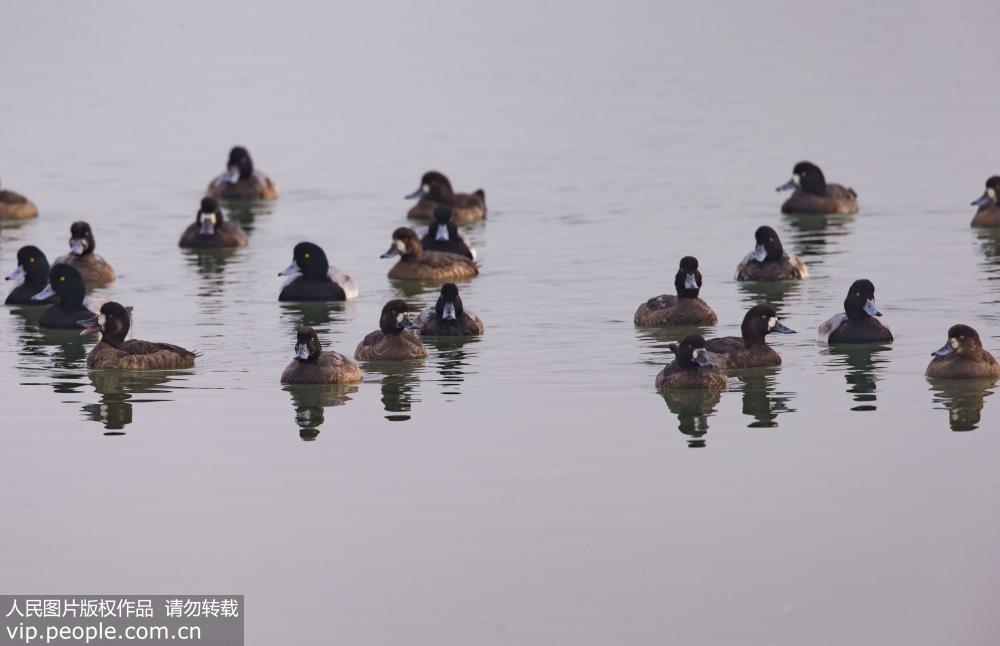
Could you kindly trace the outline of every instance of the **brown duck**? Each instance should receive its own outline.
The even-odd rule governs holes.
[[[385,303],[379,321],[379,329],[367,335],[357,347],[355,354],[355,360],[367,361],[421,359],[427,357],[427,352],[418,335],[413,331],[416,327],[407,315],[408,305],[404,300],[396,299]]]
[[[433,280],[450,281],[458,279],[470,278],[478,274],[478,268],[475,262],[467,257],[447,252],[424,251],[419,236],[411,229],[402,227],[395,230],[392,235],[393,243],[381,257],[388,258],[399,255],[399,261],[387,272],[390,278],[406,280]]]
[[[433,220],[435,208],[439,206],[444,206],[452,208],[454,221],[458,223],[485,219],[487,215],[484,190],[478,189],[471,194],[455,193],[449,180],[444,174],[437,171],[429,171],[422,175],[420,187],[412,193],[406,196],[407,199],[418,199],[417,204],[408,211],[408,219]]]
[[[87,355],[87,368],[101,369],[158,370],[192,368],[198,355],[179,346],[136,340],[125,340],[130,328],[130,315],[126,308],[115,302],[108,302],[101,307],[100,313],[92,318],[80,321],[79,325],[85,328],[81,334],[101,332],[101,339]]]
[[[295,357],[282,373],[281,384],[344,384],[361,382],[362,375],[358,365],[351,359],[334,351],[324,351],[315,330],[308,326],[298,327],[295,349]]]

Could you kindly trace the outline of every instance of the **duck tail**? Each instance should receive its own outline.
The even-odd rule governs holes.
[[[485,202],[486,204],[485,191],[480,188],[475,191],[474,190],[473,196],[474,195],[480,199],[485,206]]]

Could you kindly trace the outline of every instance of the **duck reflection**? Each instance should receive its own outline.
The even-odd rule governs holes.
[[[352,312],[354,307],[354,301],[338,302],[331,302],[316,301],[312,302],[280,302],[282,324],[288,328],[296,328],[301,325],[306,325],[311,327],[323,329],[335,322],[339,323],[347,320],[348,314]]]
[[[255,219],[259,216],[269,215],[273,210],[274,206],[271,202],[259,201],[234,201],[222,200],[221,204],[226,210],[225,216],[230,219],[237,221],[241,226],[249,237],[252,233],[255,227]]]
[[[659,392],[666,402],[668,408],[678,419],[678,429],[688,437],[687,442],[689,448],[703,448],[707,445],[704,436],[708,433],[708,418],[715,413],[715,409],[721,398],[721,391],[667,390]]]
[[[404,280],[397,280],[393,279],[390,281],[392,286],[403,299],[410,299],[427,294],[436,297],[440,290],[440,282],[437,283],[428,281]],[[459,284],[460,288],[463,285]]]
[[[99,403],[85,404],[82,408],[85,418],[102,424],[105,429],[105,435],[124,435],[122,429],[133,422],[133,405],[163,401],[169,401],[170,397],[136,397],[136,395],[149,394],[169,395],[172,389],[166,385],[190,374],[180,371],[163,371],[135,372],[112,370],[101,370],[88,372],[89,379],[96,393],[100,395]]]
[[[948,411],[950,429],[957,432],[976,430],[981,422],[981,416],[986,397],[990,396],[994,393],[996,381],[992,379],[964,379],[960,380],[929,380],[932,397],[932,404],[935,409],[943,409]]]
[[[295,414],[295,421],[299,428],[300,438],[304,441],[310,441],[315,440],[319,433],[319,428],[325,421],[325,408],[344,405],[353,398],[349,396],[358,392],[358,385],[286,385],[282,389],[290,393]]]
[[[423,363],[419,361],[407,361],[387,362],[371,362],[363,365],[363,371],[368,375],[378,375],[382,376],[381,387],[381,400],[386,413],[385,418],[391,421],[405,421],[411,418],[410,412],[414,402],[419,402],[417,395],[416,369]]]
[[[238,248],[210,248],[206,249],[184,248],[182,252],[188,265],[196,270],[199,274],[207,279],[217,279],[221,282],[220,276],[237,252]]]
[[[474,356],[474,346],[480,339],[476,337],[427,337],[423,339],[424,343],[438,349],[434,359],[434,366],[440,378],[441,389],[442,394],[457,396],[461,394],[460,387],[465,379],[469,358]],[[445,401],[453,401],[451,398]]]
[[[889,360],[888,353],[892,348],[887,344],[843,344],[830,346],[827,351],[831,359],[831,365],[836,367],[845,366],[844,378],[847,384],[847,392],[856,404],[851,407],[852,411],[864,412],[877,410],[877,399],[876,390],[880,375],[886,368]]]
[[[802,291],[802,281],[784,281],[782,282],[737,282],[738,288],[741,293],[741,300],[751,306],[761,303],[767,303],[773,306],[780,312],[786,301],[792,302]]]
[[[754,420],[747,426],[751,428],[770,428],[778,426],[777,417],[782,414],[796,411],[789,405],[795,393],[787,392],[778,392],[777,387],[777,378],[780,368],[774,367],[758,368],[739,371],[735,376],[739,383],[738,389],[743,392],[743,413]]]
[[[10,312],[22,319],[20,327],[16,332],[20,347],[18,354],[25,359],[18,366],[24,376],[23,385],[43,382],[50,385],[56,393],[77,393],[84,384],[85,359],[88,351],[83,338],[77,330],[43,329],[34,326],[44,308],[12,308]]]
[[[831,240],[849,235],[849,225],[853,220],[852,215],[796,215],[784,214],[783,218],[791,232],[791,242],[799,257],[814,259],[812,264],[821,265],[823,257],[830,254],[829,247]]]

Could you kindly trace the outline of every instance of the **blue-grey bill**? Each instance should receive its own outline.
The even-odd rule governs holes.
[[[776,322],[771,332],[775,332],[783,334],[793,334],[797,332],[779,322]]]
[[[442,315],[443,319],[453,320],[457,318],[456,314],[456,310],[453,303],[446,303],[443,308]]]
[[[424,197],[425,195],[422,189],[423,188],[419,188],[411,193],[406,195],[404,199],[416,199]]]
[[[296,344],[295,358],[304,360],[309,358],[310,352],[307,344],[303,344],[299,343],[301,344]]]
[[[399,254],[399,250],[396,247],[394,243],[387,251],[379,257],[383,259],[390,258]]]
[[[759,262],[763,262],[766,258],[767,255],[766,250],[763,245],[757,245],[754,250],[752,254],[752,259]]]
[[[698,287],[696,276],[692,274],[686,274],[685,279],[685,284],[684,282],[685,289],[697,289]]]
[[[11,281],[15,281],[19,285],[22,283],[26,275],[24,268],[19,264],[14,272],[7,276],[5,280]]]
[[[296,276],[301,273],[297,264],[294,260],[292,263],[278,273],[278,276]]]
[[[706,353],[702,352],[696,357],[696,361],[699,366],[705,367],[714,365],[710,358]]]
[[[777,187],[774,189],[778,192],[797,189],[797,185],[794,179],[790,179],[785,183]]]
[[[55,292],[50,283],[40,292],[36,294],[32,297],[32,300],[37,301],[43,301],[55,295]]]
[[[449,241],[449,237],[448,228],[445,226],[441,226],[439,225],[436,232],[435,239],[438,241]]]
[[[83,240],[77,239],[71,239],[70,244],[71,253],[75,255],[83,255],[86,246]]]
[[[952,354],[956,351],[949,342],[937,350],[932,353],[933,356],[944,357]]]
[[[883,315],[876,307],[872,299],[867,299],[862,309],[870,316],[875,317]]]
[[[984,192],[980,197],[975,200],[971,202],[971,206],[975,206],[980,207],[985,206],[992,203],[994,201],[989,197],[988,193]]]

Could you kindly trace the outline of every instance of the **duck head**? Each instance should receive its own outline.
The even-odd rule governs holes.
[[[422,245],[418,236],[411,228],[401,227],[395,230],[392,235],[392,244],[386,252],[380,258],[389,258],[397,255],[404,259],[411,259],[419,257],[422,252]]]
[[[741,326],[741,333],[746,346],[750,346],[763,343],[767,335],[771,333],[791,334],[796,332],[780,322],[775,308],[768,304],[760,304],[751,308],[745,316]]]
[[[446,206],[439,206],[435,208],[433,215],[435,223],[435,229],[434,236],[436,241],[449,241],[450,237],[449,232],[449,226],[452,222],[453,214],[452,209]]]
[[[702,277],[698,268],[699,266],[697,258],[690,256],[685,256],[680,261],[678,271],[675,276],[674,283],[678,298],[697,298],[702,284]]]
[[[454,321],[461,320],[464,313],[464,309],[457,285],[453,283],[445,283],[442,287],[435,306],[435,310],[437,315],[440,320],[449,320]]]
[[[98,314],[91,318],[78,321],[77,324],[84,328],[80,335],[85,335],[100,332],[102,336],[101,341],[118,347],[126,340],[131,324],[131,315],[125,307],[114,301],[103,304]]]
[[[300,276],[313,280],[321,280],[329,276],[329,264],[325,253],[318,245],[308,242],[301,242],[294,247],[292,263],[280,272],[278,276],[288,276],[294,279]]]
[[[81,307],[85,297],[85,285],[81,274],[74,268],[65,264],[57,264],[49,271],[49,284],[40,292],[31,298],[36,301],[43,301],[55,295],[59,297],[59,306],[65,309],[75,309]]]
[[[792,176],[790,180],[776,189],[778,192],[782,191],[796,189],[812,194],[821,196],[826,194],[827,187],[824,175],[818,166],[807,161],[803,161],[798,163],[794,166]]]
[[[70,229],[71,235],[69,242],[70,249],[72,254],[78,256],[88,255],[93,253],[96,247],[96,243],[89,223],[82,221],[77,221],[72,224]]]
[[[231,183],[235,183],[241,180],[249,179],[253,176],[254,168],[253,162],[247,149],[241,146],[235,146],[230,151],[227,163],[227,172],[225,179]]]
[[[407,329],[413,329],[417,327],[410,319],[407,313],[409,308],[406,302],[400,299],[396,299],[388,302],[384,305],[380,316],[379,327],[382,332],[388,335],[397,335]]]
[[[873,283],[866,279],[854,281],[844,301],[844,310],[850,320],[858,321],[882,315],[875,305],[874,298],[875,289]]]
[[[677,362],[680,367],[686,369],[695,369],[714,365],[707,353],[705,340],[701,335],[693,334],[686,337],[678,344],[671,344],[667,347],[674,353]]]
[[[295,360],[302,362],[315,362],[320,356],[322,352],[322,347],[315,331],[312,327],[304,325],[298,328],[295,349]]]
[[[209,197],[204,197],[201,202],[200,207],[196,216],[196,222],[199,226],[199,235],[210,236],[214,235],[216,228],[220,226],[224,220],[222,209],[216,199]]]
[[[44,254],[38,247],[28,245],[19,249],[17,255],[18,265],[14,272],[7,276],[6,280],[15,282],[16,287],[26,283],[30,285],[41,285],[48,281],[50,266]]]
[[[958,324],[951,327],[948,332],[948,340],[941,348],[932,353],[932,356],[941,357],[945,357],[954,354],[960,356],[977,356],[982,350],[982,344],[979,336],[976,330],[967,325],[962,324]]]
[[[986,182],[985,192],[977,199],[970,204],[978,207],[991,206],[996,206],[998,202],[998,196],[1000,196],[1000,176],[991,176]]]
[[[777,233],[772,227],[766,226],[761,226],[756,230],[755,235],[756,245],[751,255],[753,260],[760,262],[781,260],[784,255],[783,246]]]
[[[454,193],[449,180],[443,173],[436,171],[428,171],[422,176],[420,184],[417,190],[407,195],[405,199],[417,199],[428,197],[435,201],[444,203],[448,202]]]

